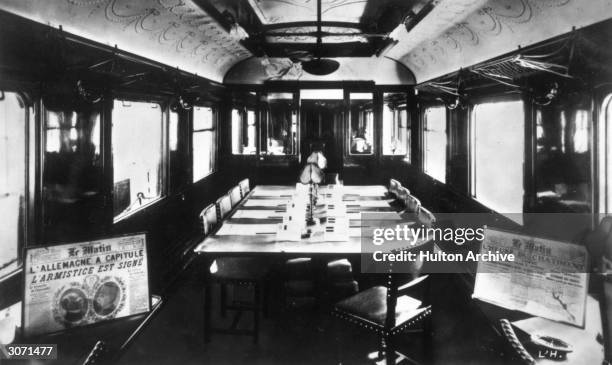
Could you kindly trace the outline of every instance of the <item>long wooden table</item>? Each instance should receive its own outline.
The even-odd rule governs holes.
[[[263,185],[254,188],[229,215],[215,232],[204,239],[194,250],[198,254],[199,266],[204,284],[204,304],[205,308],[211,305],[211,284],[209,268],[215,258],[225,256],[266,256],[280,258],[307,256],[317,258],[328,258],[347,257],[358,258],[361,253],[361,232],[364,227],[386,224],[395,224],[400,221],[405,221],[391,204],[392,200],[388,198],[386,186],[350,186],[334,187],[334,189],[342,189],[342,199],[346,206],[350,221],[348,238],[341,241],[323,241],[319,239],[305,238],[298,241],[278,241],[275,227],[282,222],[285,208],[278,200],[289,201],[295,192],[295,186]],[[204,339],[207,343],[211,338],[205,327]],[[361,213],[372,213],[367,220],[361,219]],[[210,311],[205,310],[205,322],[210,321]],[[320,193],[325,195],[325,190],[321,188]]]
[[[350,218],[349,235],[345,241],[322,241],[308,238],[298,241],[279,241],[276,236],[275,225],[282,222],[282,215],[285,209],[280,205],[276,204],[277,200],[289,200],[294,192],[296,187],[288,186],[261,185],[254,188],[250,193],[230,214],[229,218],[225,219],[221,227],[213,234],[207,237],[195,248],[195,252],[201,255],[212,256],[268,255],[273,254],[306,255],[356,255],[361,253],[361,232],[363,228],[401,221],[404,220],[391,204],[392,200],[386,197],[387,189],[383,186],[342,186],[338,188],[343,190],[343,201],[346,203]],[[371,213],[367,221],[361,219],[361,213]],[[258,212],[255,214],[248,214],[248,212]]]

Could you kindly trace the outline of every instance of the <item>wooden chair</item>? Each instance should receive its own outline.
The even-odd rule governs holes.
[[[216,202],[217,212],[217,217],[218,221],[225,219],[232,209],[231,199],[229,195],[226,194],[218,199]]]
[[[204,237],[210,234],[213,228],[217,226],[218,221],[217,220],[217,213],[215,204],[211,204],[204,208],[201,212],[199,216],[201,233]]]
[[[404,275],[394,274],[390,272],[387,277],[386,286],[377,286],[367,289],[337,303],[333,310],[333,315],[341,320],[345,320],[378,334],[380,342],[378,352],[379,359],[385,359],[387,365],[396,364],[396,347],[395,337],[410,329],[416,329],[415,326],[431,315],[431,306],[424,302],[427,295],[423,293],[428,275],[415,278],[404,285],[399,284]],[[417,299],[412,296],[420,290],[421,289],[421,299]],[[342,350],[342,344],[338,343],[338,352]],[[342,360],[340,353],[338,354],[339,364]],[[426,330],[425,335],[430,336]],[[341,342],[338,336],[337,341]]]
[[[392,179],[391,178],[389,182],[389,186],[388,190],[390,195],[396,198],[399,191],[399,189],[402,185],[401,184],[398,180]]]
[[[339,173],[325,173],[325,178],[324,183],[330,185],[340,185]]]
[[[427,227],[430,227],[435,224],[436,220],[435,215],[425,208],[421,206],[419,206],[419,208],[417,212],[417,218],[419,222],[423,225]]]
[[[406,196],[404,202],[406,208],[406,212],[414,213],[418,213],[419,209],[421,205],[420,201],[415,197],[411,195]]]
[[[230,198],[231,207],[233,208],[237,206],[240,202],[242,200],[242,196],[241,189],[239,185],[236,185],[229,190],[227,194]]]
[[[245,178],[239,182],[239,185],[242,197],[244,198],[250,191],[250,182],[248,178]]]
[[[406,188],[402,186],[400,186],[397,191],[396,194],[396,198],[404,204],[407,198],[411,195],[409,190]]]
[[[265,282],[268,271],[268,265],[261,260],[247,257],[224,257],[214,260],[209,269],[210,274],[209,279],[220,285],[220,313],[222,317],[226,316],[228,310],[235,310],[235,316],[230,327],[226,329],[213,328],[211,321],[205,321],[205,335],[214,332],[232,334],[241,334],[252,335],[254,343],[258,343],[260,313],[264,308],[267,298],[265,291]],[[206,236],[212,233],[231,210],[229,194],[218,199],[215,205],[209,205],[199,214],[202,222],[202,234]],[[228,304],[227,299],[227,285],[247,287],[253,288],[253,300],[249,302],[235,302]],[[241,316],[243,311],[252,311],[254,320],[253,328],[249,330],[242,330],[237,328]],[[212,308],[207,306],[203,309],[207,312],[204,318],[211,318],[210,312]],[[264,295],[262,304],[262,290]]]

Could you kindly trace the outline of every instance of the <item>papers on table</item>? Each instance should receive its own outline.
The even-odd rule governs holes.
[[[316,242],[338,242],[349,241],[349,237],[360,237],[366,229],[400,221],[401,217],[394,211],[376,211],[384,209],[390,209],[388,201],[384,196],[386,188],[379,186],[363,186],[349,187],[336,185],[332,186],[319,186],[318,199],[314,214],[317,224],[313,226],[306,226],[306,215],[309,204],[308,185],[298,184],[294,186],[257,186],[244,204],[235,211],[230,220],[226,220],[216,235],[221,236],[273,236],[276,242],[294,242],[306,240],[311,243]],[[347,191],[360,194],[354,199],[343,200]],[[375,199],[358,199],[365,194],[375,197]],[[282,219],[282,223],[272,223],[271,219]],[[367,214],[361,214],[360,210],[367,211]]]
[[[567,358],[566,362],[569,364],[602,364],[604,356],[602,344],[598,342],[597,338],[602,332],[602,323],[599,303],[591,296],[587,297],[585,328],[583,329],[538,317],[534,317],[514,322],[511,324],[530,335],[535,334],[542,336],[547,336],[559,339],[571,345],[574,350],[567,354]],[[559,361],[544,359],[538,359],[538,365],[550,364],[551,365],[559,364]]]
[[[239,209],[232,215],[231,219],[238,218],[264,219],[277,218],[282,218],[282,213],[276,212],[272,210],[243,210]]]
[[[358,201],[344,201],[344,202],[349,209],[357,209],[361,207],[381,207],[388,208],[389,206],[389,202],[385,200],[360,200]]]
[[[582,327],[584,323],[587,291],[587,253],[585,247],[562,242],[532,237],[519,234],[489,229],[485,230],[485,238],[482,244],[481,253],[498,252],[513,253],[516,261],[479,261],[474,290],[473,297],[508,309],[520,311],[552,320],[565,322]]]
[[[279,199],[263,199],[265,200],[250,199],[245,202],[244,206],[248,207],[252,206],[273,207],[280,207],[284,208],[289,201],[289,198],[281,198]]]
[[[370,211],[365,213],[357,212],[348,212],[347,217],[352,220],[371,221],[369,220],[378,221],[400,221],[403,219],[398,212],[392,211]]]
[[[289,197],[293,195],[296,187],[291,186],[287,186],[265,185],[256,186],[251,197],[256,197],[260,195],[267,196],[265,195],[276,196],[285,196]]]
[[[272,235],[276,234],[277,228],[277,224],[246,224],[228,223],[224,223],[216,234],[218,236],[230,235],[249,236],[264,234]]]
[[[383,186],[373,185],[375,186],[368,185],[363,186],[343,186],[342,189],[344,195],[371,196],[385,196],[388,190]]]

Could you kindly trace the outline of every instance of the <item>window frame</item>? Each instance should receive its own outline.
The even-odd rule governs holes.
[[[108,117],[109,141],[108,146],[109,164],[109,168],[111,172],[109,179],[111,197],[110,212],[111,220],[113,225],[118,224],[152,207],[165,200],[169,195],[169,175],[170,171],[169,160],[170,156],[169,139],[169,103],[164,99],[152,97],[144,97],[131,94],[117,94],[109,98],[110,109]],[[114,172],[115,162],[113,150],[114,141],[112,137],[113,131],[113,119],[114,105],[115,101],[125,102],[157,104],[160,110],[161,116],[161,137],[160,176],[160,188],[159,196],[131,211],[114,216],[113,211],[114,196],[112,195],[114,190]]]
[[[592,194],[597,195],[597,199],[593,199],[593,211],[600,214],[594,214],[594,220],[593,224],[597,225],[602,217],[608,214],[612,213],[612,207],[608,207],[608,200],[612,200],[612,181],[608,181],[608,176],[612,176],[612,167],[610,167],[612,161],[608,160],[608,156],[612,157],[612,140],[607,139],[608,134],[612,135],[612,120],[606,120],[607,109],[612,109],[612,88],[606,88],[602,93],[596,104],[597,112],[597,119],[593,126],[593,134],[597,137],[592,140],[597,145],[592,147],[596,160],[592,162],[595,171],[593,185]]]
[[[259,138],[259,117],[258,108],[251,106],[234,104],[229,109],[229,150],[230,156],[236,157],[239,156],[246,157],[250,156],[258,157],[260,153]],[[235,109],[240,117],[240,124],[247,127],[247,131],[241,131],[241,133],[248,133],[248,116],[249,112],[253,112],[254,121],[253,125],[254,129],[254,145],[255,149],[254,153],[234,153],[234,124],[233,117],[234,111]],[[244,149],[243,140],[241,137],[240,141],[243,151]]]
[[[468,197],[482,206],[492,211],[503,214],[506,214],[510,212],[497,212],[476,197],[474,181],[475,176],[473,155],[474,153],[474,113],[477,106],[481,104],[521,101],[523,105],[523,133],[524,143],[522,151],[523,153],[523,177],[522,181],[523,187],[523,194],[522,211],[513,214],[523,214],[527,212],[526,207],[530,194],[528,179],[535,179],[534,171],[529,172],[531,164],[535,161],[535,143],[533,152],[530,150],[532,142],[536,135],[530,131],[535,131],[536,123],[535,117],[531,116],[531,105],[522,94],[514,94],[510,95],[497,95],[475,98],[471,100],[467,112],[467,160],[468,164],[467,175],[467,193]],[[517,222],[511,219],[515,224]],[[530,132],[527,132],[528,128]]]
[[[259,125],[260,129],[257,134],[259,139],[258,150],[258,155],[266,160],[283,159],[296,159],[300,154],[301,136],[300,109],[299,94],[297,91],[287,90],[276,91],[274,88],[261,93],[260,100],[265,94],[266,100],[265,102],[260,102],[256,111],[257,118],[259,118]],[[292,117],[290,130],[293,124],[293,118],[295,118],[296,126],[296,139],[295,144],[293,147],[293,152],[289,154],[269,154],[268,145],[267,145],[269,136],[271,111],[270,112],[271,106],[270,100],[266,98],[271,94],[286,94],[284,93],[293,95],[291,99],[277,99],[280,100],[290,100]]]
[[[219,136],[218,129],[218,108],[214,105],[197,105],[192,108],[191,115],[190,138],[191,176],[191,184],[195,184],[205,179],[216,172],[218,169],[218,161],[219,155],[218,140]],[[196,133],[208,132],[207,131],[213,132],[213,138],[212,140],[214,152],[214,157],[210,162],[212,167],[210,171],[197,180],[194,180],[194,173],[195,169],[194,162],[194,137]],[[207,108],[211,109],[212,117],[212,124],[211,128],[195,129],[195,108]]]
[[[42,139],[37,138],[37,121],[42,120],[41,115],[43,110],[41,100],[34,101],[26,88],[17,87],[0,88],[0,95],[4,98],[6,93],[14,93],[23,104],[25,116],[24,131],[25,143],[23,147],[24,167],[24,210],[23,214],[24,218],[20,228],[23,239],[17,243],[17,262],[15,267],[0,275],[0,292],[17,294],[12,288],[16,288],[20,286],[21,275],[23,270],[25,248],[31,246],[36,237],[39,217],[36,212],[41,212],[34,197],[38,194],[36,180],[38,166],[42,166],[42,155],[36,153],[46,147],[42,143]],[[0,296],[0,310],[18,302],[20,298],[16,295]],[[40,130],[45,131],[40,122]]]
[[[444,184],[448,184],[449,170],[448,172],[450,142],[449,133],[449,112],[445,105],[441,103],[429,103],[422,105],[420,114],[419,123],[420,130],[419,137],[420,146],[419,150],[421,155],[420,158],[420,165],[422,173],[438,183]],[[431,175],[426,171],[427,157],[427,140],[426,135],[427,131],[426,126],[427,122],[426,117],[427,109],[443,108],[445,117],[445,133],[446,143],[444,151],[445,155],[444,178],[444,182]]]
[[[404,128],[409,137],[408,138],[408,144],[406,145],[404,154],[386,154],[384,148],[384,129],[385,123],[384,112],[386,105],[384,98],[384,95],[388,93],[393,95],[393,92],[382,91],[382,102],[381,109],[382,107],[381,118],[381,138],[380,144],[381,156],[383,158],[394,158],[399,159],[411,165],[413,161],[412,144],[413,146],[413,131],[410,112],[408,108],[408,94],[404,92],[405,96],[403,103],[400,103],[396,109],[393,109],[393,124],[396,124],[396,116],[397,118],[397,131],[401,131],[400,122],[400,114],[405,112],[406,120],[406,125]]]
[[[379,125],[378,118],[379,110],[378,106],[379,100],[376,90],[368,90],[344,88],[344,102],[346,106],[345,110],[346,126],[346,150],[348,158],[374,158],[379,156],[378,150],[382,150],[382,146],[380,146],[379,136],[381,135],[378,130]],[[370,102],[371,106],[362,110],[364,117],[364,124],[367,125],[368,123],[367,119],[369,114],[371,116],[372,126],[372,132],[371,149],[370,153],[354,153],[351,151],[352,139],[352,127],[351,94],[363,95],[364,94],[370,94],[371,96]],[[353,99],[357,101],[363,101],[367,99]]]

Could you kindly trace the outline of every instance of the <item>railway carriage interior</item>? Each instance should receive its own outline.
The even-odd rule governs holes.
[[[11,344],[57,344],[56,360],[10,360],[6,363],[235,364],[603,364],[612,358],[612,245],[612,27],[612,2],[603,0],[0,0],[0,359],[10,358]],[[514,241],[515,263],[430,260],[421,258],[402,263],[367,261],[371,240],[379,229],[400,226],[467,232],[481,227],[491,238],[412,237],[419,244],[392,250],[390,254],[426,251],[437,257],[463,257]],[[84,247],[107,262],[56,263],[63,246],[93,241]],[[139,235],[146,238],[146,251],[140,259],[125,254],[103,255],[99,252]],[[485,286],[513,295],[497,297],[483,290]],[[545,285],[552,285],[552,295],[542,298]],[[55,262],[35,265],[43,256]],[[530,251],[520,251],[521,238]]]

